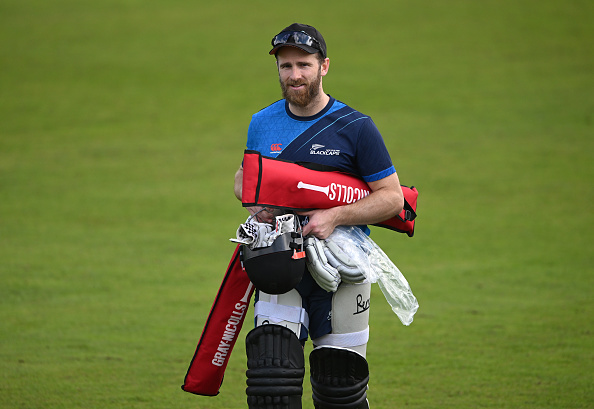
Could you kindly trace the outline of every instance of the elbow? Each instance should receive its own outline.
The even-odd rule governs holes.
[[[394,188],[388,188],[383,191],[381,203],[381,211],[376,214],[377,217],[382,219],[382,221],[389,219],[398,215],[401,213],[404,207],[404,198],[403,193],[399,185]]]
[[[390,192],[385,198],[382,214],[378,215],[382,220],[386,220],[396,216],[400,214],[404,207],[404,198],[402,192],[399,190]]]
[[[394,208],[394,212],[393,214],[397,215],[401,213],[404,208],[404,197],[402,192],[400,188],[399,190],[400,191],[396,193],[393,203]]]
[[[242,201],[242,191],[241,186],[237,186],[237,184],[234,188],[234,193],[236,198],[240,201]]]
[[[390,213],[389,217],[392,217],[401,213],[404,207],[404,195],[399,185],[398,189],[394,189],[391,193],[389,202],[390,204]]]

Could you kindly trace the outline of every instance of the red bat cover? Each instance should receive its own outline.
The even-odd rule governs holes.
[[[241,264],[239,244],[236,248],[211,309],[184,381],[183,390],[197,395],[214,396],[218,394],[223,380],[223,376],[231,353],[240,332],[254,288]]]
[[[317,165],[302,163],[298,163],[262,156],[259,152],[246,150],[244,154],[243,169],[242,202],[244,207],[251,206],[279,207],[292,210],[308,210],[334,207],[353,203],[370,194],[370,188],[363,180],[351,174],[334,170],[326,170]],[[411,238],[414,233],[418,192],[416,188],[402,186],[405,202],[404,208],[400,214],[374,225],[405,233]]]

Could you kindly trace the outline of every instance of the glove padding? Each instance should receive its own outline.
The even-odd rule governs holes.
[[[309,271],[314,279],[320,287],[329,292],[336,292],[341,281],[341,276],[337,269],[331,266],[326,258],[322,242],[314,236],[308,236],[304,242],[304,246],[306,254],[306,264]]]
[[[335,292],[342,280],[348,283],[356,283],[364,281],[366,277],[356,263],[340,249],[338,245],[329,239],[322,241],[313,236],[305,238],[306,264],[312,276],[319,286],[327,291]]]
[[[364,281],[366,277],[362,272],[359,266],[335,243],[330,239],[328,239],[323,242],[324,246],[324,252],[329,264],[336,269],[337,269],[340,274],[342,281],[349,283],[358,283]]]

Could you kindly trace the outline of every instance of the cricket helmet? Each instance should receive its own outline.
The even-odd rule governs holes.
[[[242,258],[243,266],[248,276],[256,288],[269,294],[282,294],[287,292],[296,287],[302,279],[306,267],[305,258],[305,254],[303,250],[303,238],[301,232],[288,232],[277,237],[271,246],[251,249],[246,245],[242,245]]]

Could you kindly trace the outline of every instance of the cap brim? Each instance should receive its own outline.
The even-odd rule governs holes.
[[[269,53],[270,55],[274,55],[281,48],[287,46],[298,48],[311,54],[313,54],[321,51],[318,49],[307,45],[301,44],[286,43],[284,44],[280,44],[272,49]]]

